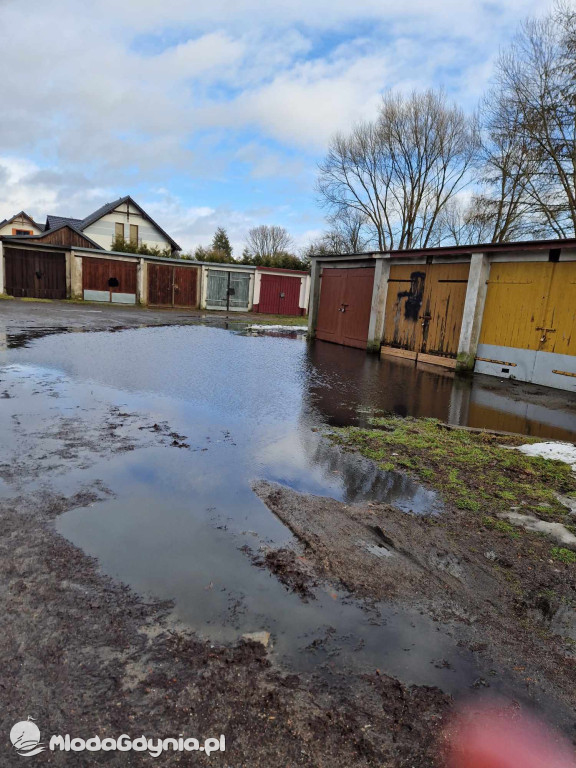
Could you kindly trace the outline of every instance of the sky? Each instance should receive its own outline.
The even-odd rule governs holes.
[[[543,0],[355,0],[122,0],[49,0],[0,0],[0,70],[0,220],[24,209],[42,222],[48,213],[82,218],[104,203],[130,193],[186,251],[209,242],[216,227],[225,226],[238,257],[249,228],[262,224],[285,226],[301,248],[325,229],[324,213],[314,190],[317,168],[335,131],[347,131],[358,120],[375,117],[383,91],[439,87],[466,110],[472,111],[489,82],[495,57],[525,17],[545,11]]]

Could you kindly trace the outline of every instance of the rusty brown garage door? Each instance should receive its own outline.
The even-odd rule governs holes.
[[[111,259],[84,257],[82,269],[83,295],[85,300],[130,304],[136,304],[137,268],[136,262]]]
[[[154,306],[169,306],[193,308],[198,307],[198,269],[191,267],[182,267],[169,264],[158,264],[148,263],[148,304]]]
[[[66,299],[66,263],[64,254],[47,251],[39,251],[31,249],[15,248],[5,246],[5,278],[7,294],[17,297],[53,299]]]
[[[324,268],[322,273],[316,333],[316,338],[347,346],[362,348],[367,346],[375,268],[373,267],[361,268]]]
[[[399,356],[449,367],[455,366],[468,279],[469,263],[452,263],[450,264],[392,265],[389,276],[382,355]]]
[[[275,275],[271,274],[261,274],[260,293],[258,312],[277,315],[287,315],[298,316],[302,314],[299,306],[301,282],[300,276]]]

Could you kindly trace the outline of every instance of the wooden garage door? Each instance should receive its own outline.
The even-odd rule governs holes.
[[[453,264],[391,265],[386,306],[384,337],[382,354],[405,357],[452,367],[455,363],[458,347],[469,272],[469,263],[451,263]]]
[[[491,266],[477,357],[477,371],[499,374],[504,373],[519,379],[561,388],[576,389],[576,261],[559,262],[517,262],[495,263]]]
[[[17,297],[56,299],[66,299],[66,268],[65,255],[60,253],[5,247],[5,274],[6,290],[8,294]]]
[[[296,316],[301,314],[299,304],[301,280],[300,277],[281,275],[262,274],[261,277],[259,307],[258,312],[263,313],[282,315],[292,315]]]
[[[148,264],[148,304],[155,306],[171,306],[195,308],[198,304],[197,295],[198,269],[189,267],[181,267],[168,264]]]
[[[85,300],[102,301],[110,301],[114,303],[125,303],[132,304],[136,303],[137,277],[137,262],[98,258],[84,257],[82,269],[83,294]]]
[[[364,268],[324,268],[321,278],[321,284],[316,333],[318,339],[353,347],[363,348],[367,346],[374,278],[374,266]]]

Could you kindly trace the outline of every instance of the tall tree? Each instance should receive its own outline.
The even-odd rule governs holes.
[[[218,227],[213,237],[212,244],[212,251],[216,252],[220,252],[226,256],[230,260],[232,260],[232,248],[226,231],[223,227]]]
[[[501,54],[496,66],[496,85],[499,101],[507,106],[503,114],[505,131],[515,133],[529,161],[529,175],[516,174],[516,178],[521,177],[522,195],[530,216],[540,228],[559,237],[572,236],[576,233],[576,13],[569,4],[558,4],[550,14],[542,18],[525,22],[511,46]]]
[[[267,225],[260,225],[249,230],[247,239],[245,252],[255,259],[273,258],[279,254],[289,253],[293,246],[293,241],[287,230],[281,226]]]
[[[360,123],[348,134],[337,134],[332,140],[327,156],[320,164],[317,188],[322,202],[334,216],[348,210],[356,211],[368,222],[378,249],[425,247],[434,242],[441,226],[440,217],[446,206],[471,180],[469,173],[477,159],[479,144],[477,127],[473,118],[466,117],[461,109],[448,105],[444,94],[429,90],[406,97],[391,93],[384,96],[377,121]]]

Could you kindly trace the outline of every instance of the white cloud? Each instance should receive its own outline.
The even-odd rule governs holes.
[[[7,214],[24,207],[39,216],[51,211],[82,215],[99,203],[139,188],[138,199],[158,207],[158,218],[176,237],[193,244],[207,240],[224,218],[238,243],[251,225],[258,224],[251,196],[257,187],[276,184],[275,197],[270,200],[270,221],[290,225],[300,232],[315,231],[322,214],[301,212],[302,200],[311,206],[315,163],[333,132],[374,113],[383,89],[441,85],[471,108],[489,79],[492,59],[522,16],[543,10],[541,0],[413,0],[408,5],[392,0],[286,0],[281,4],[258,0],[215,0],[205,3],[182,0],[94,0],[88,4],[69,0],[30,0],[26,4],[11,0],[1,3],[2,55],[0,145],[5,181],[0,187],[0,206]],[[175,178],[194,180],[196,206],[154,190],[170,189]],[[197,199],[209,182],[213,199]],[[246,197],[238,204],[237,187],[242,186]]]

